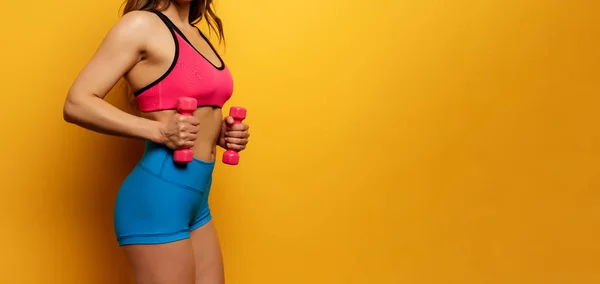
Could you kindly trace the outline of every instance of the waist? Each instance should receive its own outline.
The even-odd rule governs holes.
[[[203,161],[213,161],[215,158],[216,150],[216,146],[221,129],[222,119],[222,110],[209,107],[200,107],[194,112],[194,116],[200,121],[200,125],[198,131],[196,140],[194,141],[194,145],[191,149],[194,153],[194,157]],[[161,111],[141,113],[142,116],[149,119],[166,123],[177,113],[175,110],[165,110]]]
[[[146,146],[142,157],[137,166],[162,179],[169,182],[196,190],[200,190],[212,181],[212,173],[214,169],[215,161],[208,162],[195,158],[189,163],[175,163],[173,157],[174,151],[164,145],[155,143],[150,141],[146,141]]]

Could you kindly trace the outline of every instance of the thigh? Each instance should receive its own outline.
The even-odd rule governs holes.
[[[190,239],[183,240],[164,244],[140,245],[129,245],[123,246],[126,256],[132,266],[133,275],[135,279],[135,284],[194,284],[195,273],[194,256]]]
[[[222,255],[216,230],[213,221],[209,221],[209,222],[190,233],[193,249],[195,261],[195,268],[196,280],[195,284],[224,284],[224,273]]]

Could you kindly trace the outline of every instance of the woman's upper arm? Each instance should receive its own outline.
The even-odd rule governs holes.
[[[112,28],[107,34],[93,56],[80,73],[73,84],[68,95],[68,99],[76,99],[81,96],[94,95],[101,98],[105,97],[118,81],[123,76],[133,67],[139,62],[145,50],[146,42],[151,32],[154,20],[151,13],[138,11],[134,11],[123,16]]]

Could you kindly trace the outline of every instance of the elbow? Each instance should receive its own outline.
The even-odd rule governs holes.
[[[73,123],[75,119],[74,118],[73,103],[67,100],[64,105],[63,108],[63,117],[64,121],[69,123]]]
[[[81,113],[78,110],[79,107],[77,102],[76,102],[69,96],[68,96],[64,104],[63,109],[63,118],[65,122],[70,123],[76,123],[78,115],[76,114]]]

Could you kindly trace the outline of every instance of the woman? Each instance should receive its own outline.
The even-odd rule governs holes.
[[[207,203],[215,160],[216,145],[240,151],[245,149],[249,137],[247,124],[234,124],[231,117],[223,118],[221,108],[231,96],[234,86],[228,69],[207,38],[193,25],[203,19],[223,38],[222,24],[211,7],[211,0],[127,0],[123,16],[106,36],[96,53],[78,76],[68,93],[64,107],[64,116],[66,121],[97,132],[146,140],[146,148],[142,158],[120,187],[115,207],[115,229],[118,241],[132,265],[137,284],[187,284],[196,283],[209,284],[224,283],[223,267],[220,247]],[[122,76],[132,86],[141,116],[135,116],[121,111],[103,99]],[[177,100],[180,96],[196,98],[198,107],[193,116],[182,116],[177,113]],[[173,151],[181,148],[190,148],[195,158],[187,164],[173,162]]]

